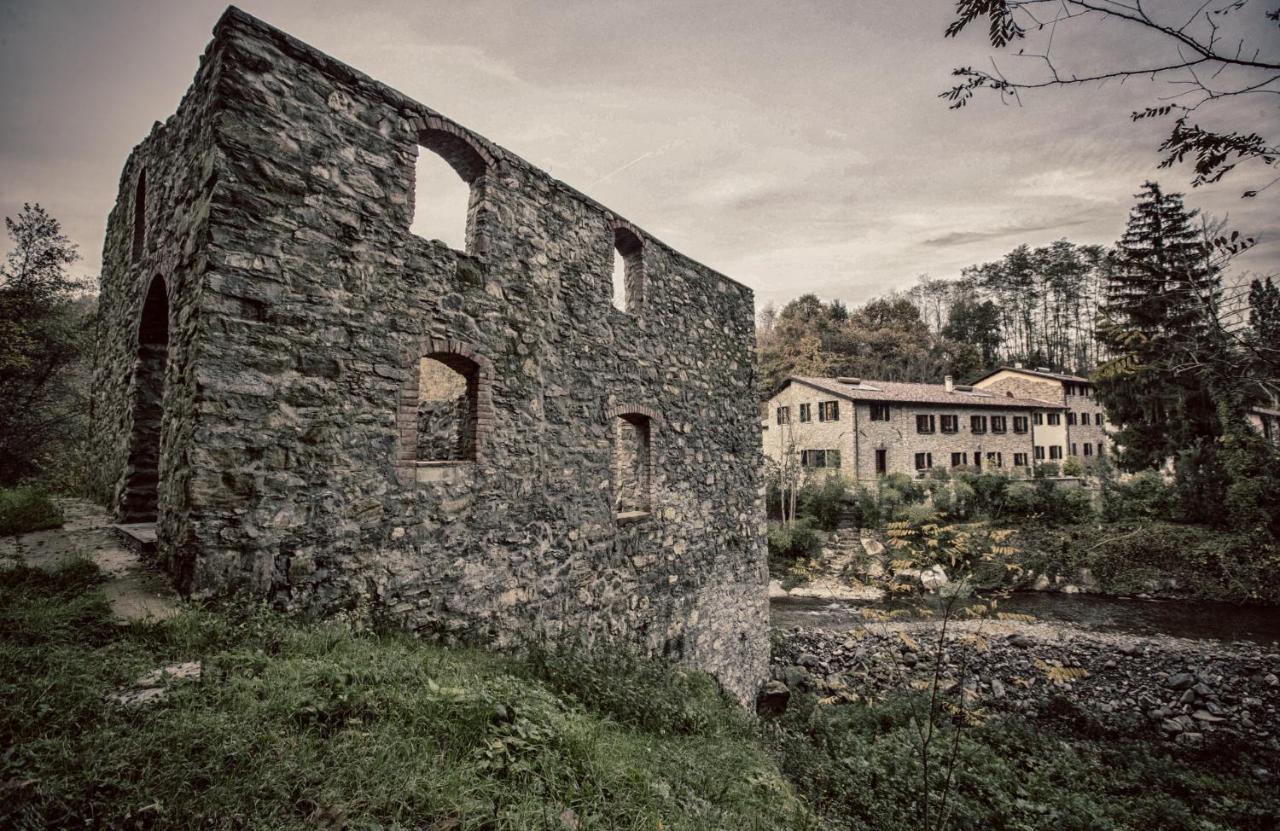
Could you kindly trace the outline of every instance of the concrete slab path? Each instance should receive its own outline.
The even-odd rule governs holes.
[[[104,509],[88,501],[79,499],[58,499],[66,520],[61,528],[14,536],[0,537],[0,567],[21,562],[35,568],[52,569],[68,562],[85,559],[95,562],[108,578],[103,590],[116,616],[125,621],[166,618],[178,612],[180,600],[164,577],[141,560],[138,554],[119,540]]]

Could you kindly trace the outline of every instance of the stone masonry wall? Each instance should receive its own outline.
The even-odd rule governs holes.
[[[189,557],[195,543],[190,496],[190,449],[196,429],[197,385],[194,366],[201,346],[199,313],[210,231],[208,217],[217,180],[218,156],[211,119],[217,62],[207,55],[202,59],[195,82],[172,117],[154,125],[150,133],[131,153],[121,174],[117,201],[108,218],[103,250],[99,303],[100,322],[94,338],[94,371],[90,415],[94,438],[94,467],[100,472],[96,488],[106,493],[118,519],[125,518],[126,476],[131,454],[141,453],[155,456],[160,555],[173,564]],[[154,287],[164,300],[166,353],[163,380],[156,386],[144,370],[160,361],[139,361],[148,348],[140,339],[144,303]],[[158,386],[162,402],[160,431],[134,421],[151,417],[145,404]],[[158,445],[146,450],[133,440],[143,432],[158,438]]]
[[[1053,379],[1036,377],[1005,369],[980,383],[980,388],[996,392],[1010,393],[1018,397],[1036,398],[1064,405],[1068,411],[1076,413],[1077,424],[1069,425],[1065,411],[1061,427],[1044,424],[1037,428],[1036,444],[1046,447],[1056,445],[1062,447],[1064,459],[1068,457],[1073,443],[1078,447],[1085,442],[1092,443],[1095,452],[1098,443],[1102,443],[1105,450],[1109,442],[1105,428],[1097,426],[1097,418],[1104,410],[1093,396],[1066,395],[1063,383]],[[1084,425],[1079,422],[1080,413],[1090,413],[1090,425]]]
[[[195,349],[170,365],[197,394],[175,414],[167,446],[185,459],[181,474],[161,469],[161,534],[183,590],[199,594],[244,590],[298,610],[370,609],[411,629],[504,646],[541,636],[556,642],[618,640],[707,669],[744,702],[766,675],[768,644],[751,291],[678,254],[599,205],[494,144],[233,8],[221,20],[187,102],[206,101],[209,108],[154,176],[163,193],[203,194],[190,179],[214,183],[199,241],[187,246],[196,278],[175,285],[182,339]],[[440,353],[473,370],[476,431],[473,461],[421,463],[405,437],[415,435],[419,358]],[[417,152],[439,152],[472,187],[467,253],[410,234]],[[651,413],[652,507],[644,516],[619,523],[610,494],[615,416]],[[613,251],[622,228],[641,245],[627,254],[643,287],[628,314],[610,302]],[[132,276],[116,262],[103,274],[117,340],[128,326]],[[102,374],[102,400],[115,402],[122,384],[117,367]],[[182,214],[156,242],[184,252]],[[123,418],[104,442],[104,458],[117,458]]]
[[[875,450],[882,448],[887,450],[888,473],[916,474],[914,455],[920,452],[932,453],[934,468],[950,468],[950,453],[955,452],[967,453],[968,465],[974,465],[974,454],[983,454],[982,470],[999,470],[1018,475],[1027,473],[1014,467],[1014,453],[1026,453],[1030,461],[1033,450],[1030,422],[1032,411],[1024,409],[987,407],[950,407],[913,404],[891,404],[889,421],[870,421],[870,404],[858,403],[857,419],[859,443],[857,464],[860,479],[875,479]],[[936,431],[930,434],[917,433],[916,414],[934,414]],[[941,432],[941,418],[942,414],[959,416],[958,433],[950,434]],[[988,420],[988,433],[974,434],[971,428],[972,415],[986,416]],[[989,432],[991,416],[1006,416],[1007,432],[1002,434]],[[1028,432],[1020,434],[1013,431],[1014,415],[1028,417]],[[1002,453],[1002,467],[997,468],[986,460],[985,454],[990,452]]]

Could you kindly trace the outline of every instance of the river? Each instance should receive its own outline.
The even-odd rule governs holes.
[[[1000,611],[1034,616],[1039,622],[1068,624],[1085,630],[1146,636],[1167,635],[1181,638],[1232,641],[1249,641],[1266,646],[1280,644],[1280,608],[1260,606],[1248,606],[1202,601],[1127,599],[1080,594],[1073,595],[1043,592],[1017,592],[1000,601]],[[886,601],[860,602],[781,598],[771,601],[771,617],[774,628],[802,627],[841,630],[855,628],[862,619],[859,613],[862,609],[888,610],[895,607]]]

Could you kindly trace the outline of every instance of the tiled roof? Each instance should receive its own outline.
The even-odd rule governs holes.
[[[835,378],[825,378],[792,376],[788,382],[798,382],[855,401],[894,402],[976,407],[1032,408],[1045,409],[1066,409],[1063,405],[1032,398],[1017,398],[981,389],[965,390],[955,389],[949,393],[942,384],[905,383],[863,379],[856,385],[844,383]]]
[[[976,379],[974,383],[980,382],[1002,371],[1006,371],[1018,373],[1060,381],[1080,383],[1093,383],[1087,378],[1069,374],[1006,366],[991,371]]]

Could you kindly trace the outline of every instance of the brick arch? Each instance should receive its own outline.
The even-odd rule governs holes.
[[[471,442],[471,458],[463,461],[486,462],[494,424],[492,389],[494,371],[492,361],[481,353],[474,345],[457,339],[427,337],[421,342],[417,350],[409,354],[406,362],[409,370],[401,391],[398,416],[399,443],[398,466],[411,468],[417,466],[418,414],[420,387],[419,361],[423,358],[432,358],[467,378],[468,408],[473,419]]]
[[[428,114],[410,117],[407,121],[408,127],[415,135],[417,144],[443,159],[467,185],[470,193],[466,213],[465,248],[468,254],[483,256],[490,248],[490,229],[497,220],[488,199],[492,179],[497,167],[497,159],[485,144],[467,131],[438,116]]]
[[[631,402],[622,402],[607,409],[603,414],[602,421],[607,424],[615,417],[630,415],[638,415],[646,417],[656,426],[661,426],[665,423],[662,415],[656,410],[648,406]]]
[[[409,118],[409,126],[416,135],[419,144],[442,157],[458,174],[468,184],[474,185],[478,179],[496,168],[496,160],[486,147],[475,139],[469,132],[438,116],[428,115]]]

